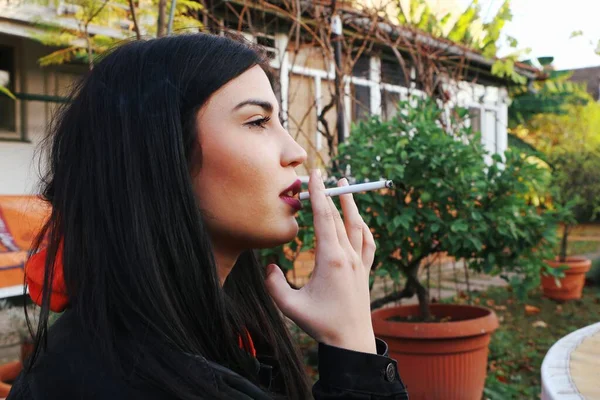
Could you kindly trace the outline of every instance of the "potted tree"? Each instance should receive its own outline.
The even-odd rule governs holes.
[[[386,179],[394,180],[395,188],[386,194],[371,192],[354,197],[379,246],[373,269],[376,275],[404,276],[407,282],[403,289],[373,302],[373,324],[377,335],[389,343],[391,356],[397,359],[401,374],[413,399],[481,400],[486,373],[488,346],[491,334],[499,325],[494,311],[481,307],[446,304],[430,304],[428,291],[418,278],[422,261],[439,252],[464,260],[469,268],[491,274],[513,273],[505,277],[521,295],[539,284],[543,244],[552,239],[555,231],[550,212],[540,212],[526,200],[532,183],[540,183],[548,176],[543,170],[517,154],[507,152],[504,159],[497,155],[489,156],[481,144],[480,137],[463,123],[466,110],[456,110],[450,119],[435,101],[414,99],[409,102],[400,102],[396,117],[388,122],[375,118],[358,124],[347,142],[340,146],[340,166],[350,167],[354,178],[360,181]],[[386,303],[417,294],[419,305],[380,308]]]
[[[576,256],[570,255],[568,249],[570,233],[578,221],[592,221],[600,210],[600,176],[597,171],[600,166],[600,152],[596,149],[577,148],[577,149],[556,151],[550,156],[549,160],[553,170],[553,200],[560,213],[563,228],[559,254],[555,259],[547,260],[548,268],[543,271],[542,280],[543,293],[547,297],[562,301],[581,298],[583,287],[585,283],[585,274],[591,269],[591,260],[581,255]]]

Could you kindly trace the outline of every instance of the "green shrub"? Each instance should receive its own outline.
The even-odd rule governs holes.
[[[342,171],[351,171],[350,181],[394,180],[395,188],[386,192],[368,192],[354,197],[366,223],[372,228],[378,249],[372,270],[375,275],[388,276],[397,281],[402,274],[408,280],[402,290],[374,303],[374,307],[399,298],[418,295],[423,319],[429,317],[428,295],[417,274],[422,261],[434,253],[445,252],[454,257],[468,259],[470,268],[496,275],[514,272],[510,282],[521,295],[538,284],[546,244],[554,239],[556,230],[553,212],[541,211],[527,201],[531,186],[547,184],[548,172],[517,153],[508,152],[503,156],[486,154],[478,134],[472,132],[463,121],[467,114],[466,110],[457,110],[450,119],[437,102],[421,99],[399,102],[397,116],[388,122],[375,117],[355,125],[348,140],[339,147],[337,163]],[[314,235],[310,229],[312,218],[309,207],[300,214],[301,230],[298,240],[307,248],[312,248]],[[281,260],[283,251],[274,250],[268,256]],[[292,242],[292,249],[299,245]]]

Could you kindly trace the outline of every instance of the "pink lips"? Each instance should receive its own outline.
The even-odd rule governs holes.
[[[301,210],[302,206],[301,202],[297,198],[293,197],[300,192],[301,188],[301,182],[298,178],[297,180],[280,194],[280,198],[289,205],[296,211]]]

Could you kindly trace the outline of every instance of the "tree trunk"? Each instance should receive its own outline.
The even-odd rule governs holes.
[[[426,288],[422,286],[418,280],[418,266],[408,278],[410,282],[412,279],[412,285],[415,287],[417,296],[419,303],[419,309],[422,319],[426,321],[430,319],[431,315],[429,307],[429,297]]]
[[[141,40],[141,35],[137,19],[135,7],[133,0],[129,0],[129,6],[132,19],[137,40]]]
[[[561,247],[559,257],[559,261],[564,262],[566,261],[567,255],[568,241],[568,237],[570,229],[570,225],[566,224],[565,224],[561,242]]]
[[[429,306],[430,303],[427,289],[421,285],[418,279],[418,274],[420,262],[419,259],[403,269],[404,273],[407,278],[407,282],[404,289],[400,292],[396,292],[374,301],[371,304],[371,310],[381,307],[387,303],[405,298],[411,298],[416,292],[419,302],[419,309],[421,317],[425,320],[429,320],[431,317]]]
[[[408,298],[413,297],[416,291],[414,287],[413,287],[407,282],[405,288],[401,291],[395,292],[376,300],[371,303],[371,310],[379,308],[393,301],[401,300],[403,298]]]
[[[93,68],[93,51],[91,41],[88,30],[88,24],[86,24],[85,27],[85,34],[87,46],[89,71],[90,69],[90,72]]]
[[[93,52],[92,41],[89,32],[89,25],[100,13],[104,9],[108,3],[108,0],[104,0],[102,4],[98,8],[94,10],[93,8],[89,10],[89,14],[87,14],[88,18],[81,21],[80,20],[80,24],[83,24],[85,37],[86,38],[88,57],[88,61],[90,72],[93,68]]]
[[[466,261],[463,258],[463,266],[465,274],[465,278],[467,293],[467,302],[470,306],[472,304],[471,291],[470,283],[469,278],[469,268]]]
[[[157,37],[162,37],[166,35],[166,14],[167,0],[159,0],[158,5],[157,31]]]

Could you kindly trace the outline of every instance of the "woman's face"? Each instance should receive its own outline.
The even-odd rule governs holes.
[[[193,177],[196,194],[212,239],[215,245],[236,250],[270,247],[291,241],[299,231],[295,217],[296,209],[289,204],[294,202],[280,195],[298,180],[295,168],[306,160],[306,151],[292,138],[279,121],[279,106],[268,79],[261,67],[255,66],[229,82],[212,95],[199,112],[196,120],[201,152],[201,165]]]

